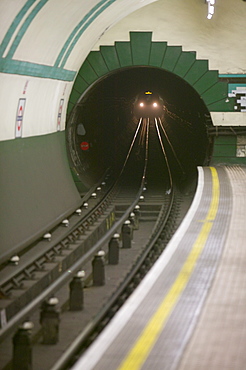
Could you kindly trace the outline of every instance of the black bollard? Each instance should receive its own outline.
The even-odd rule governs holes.
[[[17,266],[19,263],[20,259],[18,255],[16,255],[10,258],[12,259],[9,260],[9,264],[13,266]]]
[[[105,252],[101,250],[95,256],[92,262],[92,266],[93,284],[95,286],[100,286],[105,285]]]
[[[84,290],[83,292],[84,286],[84,281],[83,279],[85,275],[84,271],[79,271],[73,278],[69,285],[70,288],[69,305],[71,311],[78,311],[83,309],[84,307]]]
[[[32,353],[31,334],[31,330],[33,327],[33,323],[31,322],[25,322],[19,328],[15,334],[13,338],[13,352],[12,369],[15,370],[31,370],[32,368]]]
[[[122,248],[131,248],[132,230],[132,226],[129,220],[126,220],[123,225],[122,228]]]
[[[117,265],[119,262],[119,234],[115,233],[117,234],[114,234],[109,243],[108,259],[108,263],[111,265]]]
[[[43,341],[41,342],[44,344],[56,344],[59,340],[59,330],[60,314],[58,308],[57,310],[58,299],[54,297],[49,299],[49,300],[44,302],[41,308],[40,321],[42,328]]]
[[[134,209],[135,219],[135,229],[138,230],[139,228],[140,212],[140,206],[138,205],[136,205]]]

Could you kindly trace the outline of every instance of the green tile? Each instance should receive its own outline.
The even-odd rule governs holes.
[[[184,77],[185,80],[192,85],[194,85],[198,80],[200,78],[207,72],[208,68],[208,61],[206,60],[196,60],[196,61],[191,67]]]
[[[234,98],[228,98],[229,100],[229,102],[226,102],[226,99],[224,98],[218,101],[207,105],[209,111],[214,112],[234,112]]]
[[[130,39],[132,55],[133,65],[149,65],[150,54],[152,33],[150,32],[130,32]]]
[[[73,89],[69,99],[70,102],[76,104],[76,103],[79,99],[81,95],[80,93]]]
[[[132,61],[132,57],[131,52],[130,42],[116,42],[115,45],[116,50],[120,64],[121,67],[131,66],[133,65]]]
[[[84,80],[89,84],[90,84],[97,80],[98,79],[98,75],[95,72],[90,63],[86,60],[83,64],[79,72],[80,75],[83,76]]]
[[[237,141],[237,137],[235,136],[217,136],[219,137],[215,137],[214,141],[215,145],[234,145],[236,146]]]
[[[67,115],[68,117],[71,112],[74,106],[74,105],[69,99],[69,102],[67,108]]]
[[[178,61],[179,57],[181,56],[182,50],[181,46],[168,46],[166,50],[166,51],[163,62],[161,67],[167,70],[172,71],[174,70],[175,66]]]
[[[196,53],[194,52],[184,52],[184,50],[181,54],[179,59],[173,70],[174,73],[181,77],[183,77],[188,71],[195,62],[196,60]]]
[[[214,146],[213,155],[215,157],[219,157],[217,156],[223,157],[221,156],[227,157],[231,157],[236,156],[236,146],[234,145],[216,145]]]
[[[218,82],[210,88],[203,94],[202,95],[201,94],[202,98],[207,105],[218,101],[224,98],[226,100],[228,94],[228,90],[227,83],[222,82]]]
[[[101,46],[100,49],[100,51],[105,62],[109,71],[120,68],[120,65],[118,57],[116,50],[114,46]]]
[[[108,73],[109,71],[109,70],[100,52],[98,51],[91,51],[87,59],[88,61],[91,65],[98,76],[102,76]]]
[[[76,78],[75,82],[73,86],[73,90],[74,89],[79,92],[81,93],[85,91],[89,85],[86,82],[81,76],[79,73],[78,76]]]
[[[205,92],[218,82],[218,71],[207,71],[193,86],[199,94],[201,94]]]
[[[166,50],[167,46],[167,42],[152,42],[150,53],[149,65],[153,66],[160,67],[162,63]]]

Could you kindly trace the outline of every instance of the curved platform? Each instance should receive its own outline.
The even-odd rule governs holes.
[[[180,227],[162,255],[139,286],[112,320],[108,326],[72,369],[75,370],[84,369],[111,370],[158,369],[162,370],[181,369],[238,369],[244,369],[246,361],[246,319],[245,315],[246,299],[246,249],[244,245],[246,230],[246,170],[234,165],[233,167],[199,168],[199,179],[196,194],[191,207]]]

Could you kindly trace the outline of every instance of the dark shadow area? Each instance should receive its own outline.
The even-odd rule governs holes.
[[[193,88],[181,78],[168,71],[162,69],[147,67],[132,67],[125,69],[121,69],[109,74],[92,85],[80,99],[69,118],[67,126],[67,137],[70,154],[73,164],[81,177],[88,185],[92,185],[102,174],[107,168],[111,167],[116,176],[120,169],[128,151],[138,123],[138,118],[133,115],[133,106],[137,95],[143,91],[150,90],[159,95],[163,101],[163,109],[162,124],[165,129],[166,135],[162,134],[165,148],[174,177],[178,181],[186,181],[196,173],[196,166],[208,163],[209,144],[207,130],[210,114],[201,98]],[[155,125],[152,117],[150,135],[150,155],[152,166],[151,172],[159,176],[163,170],[163,154],[158,146]]]

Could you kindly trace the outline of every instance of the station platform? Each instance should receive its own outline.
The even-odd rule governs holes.
[[[196,195],[188,212],[179,228],[163,253],[144,279],[93,344],[74,366],[73,370],[91,369],[104,370],[125,370],[148,369],[163,370],[220,369],[241,370],[245,369],[246,359],[245,345],[246,341],[246,249],[245,245],[246,235],[246,169],[239,166],[213,167],[198,168],[199,177]]]

